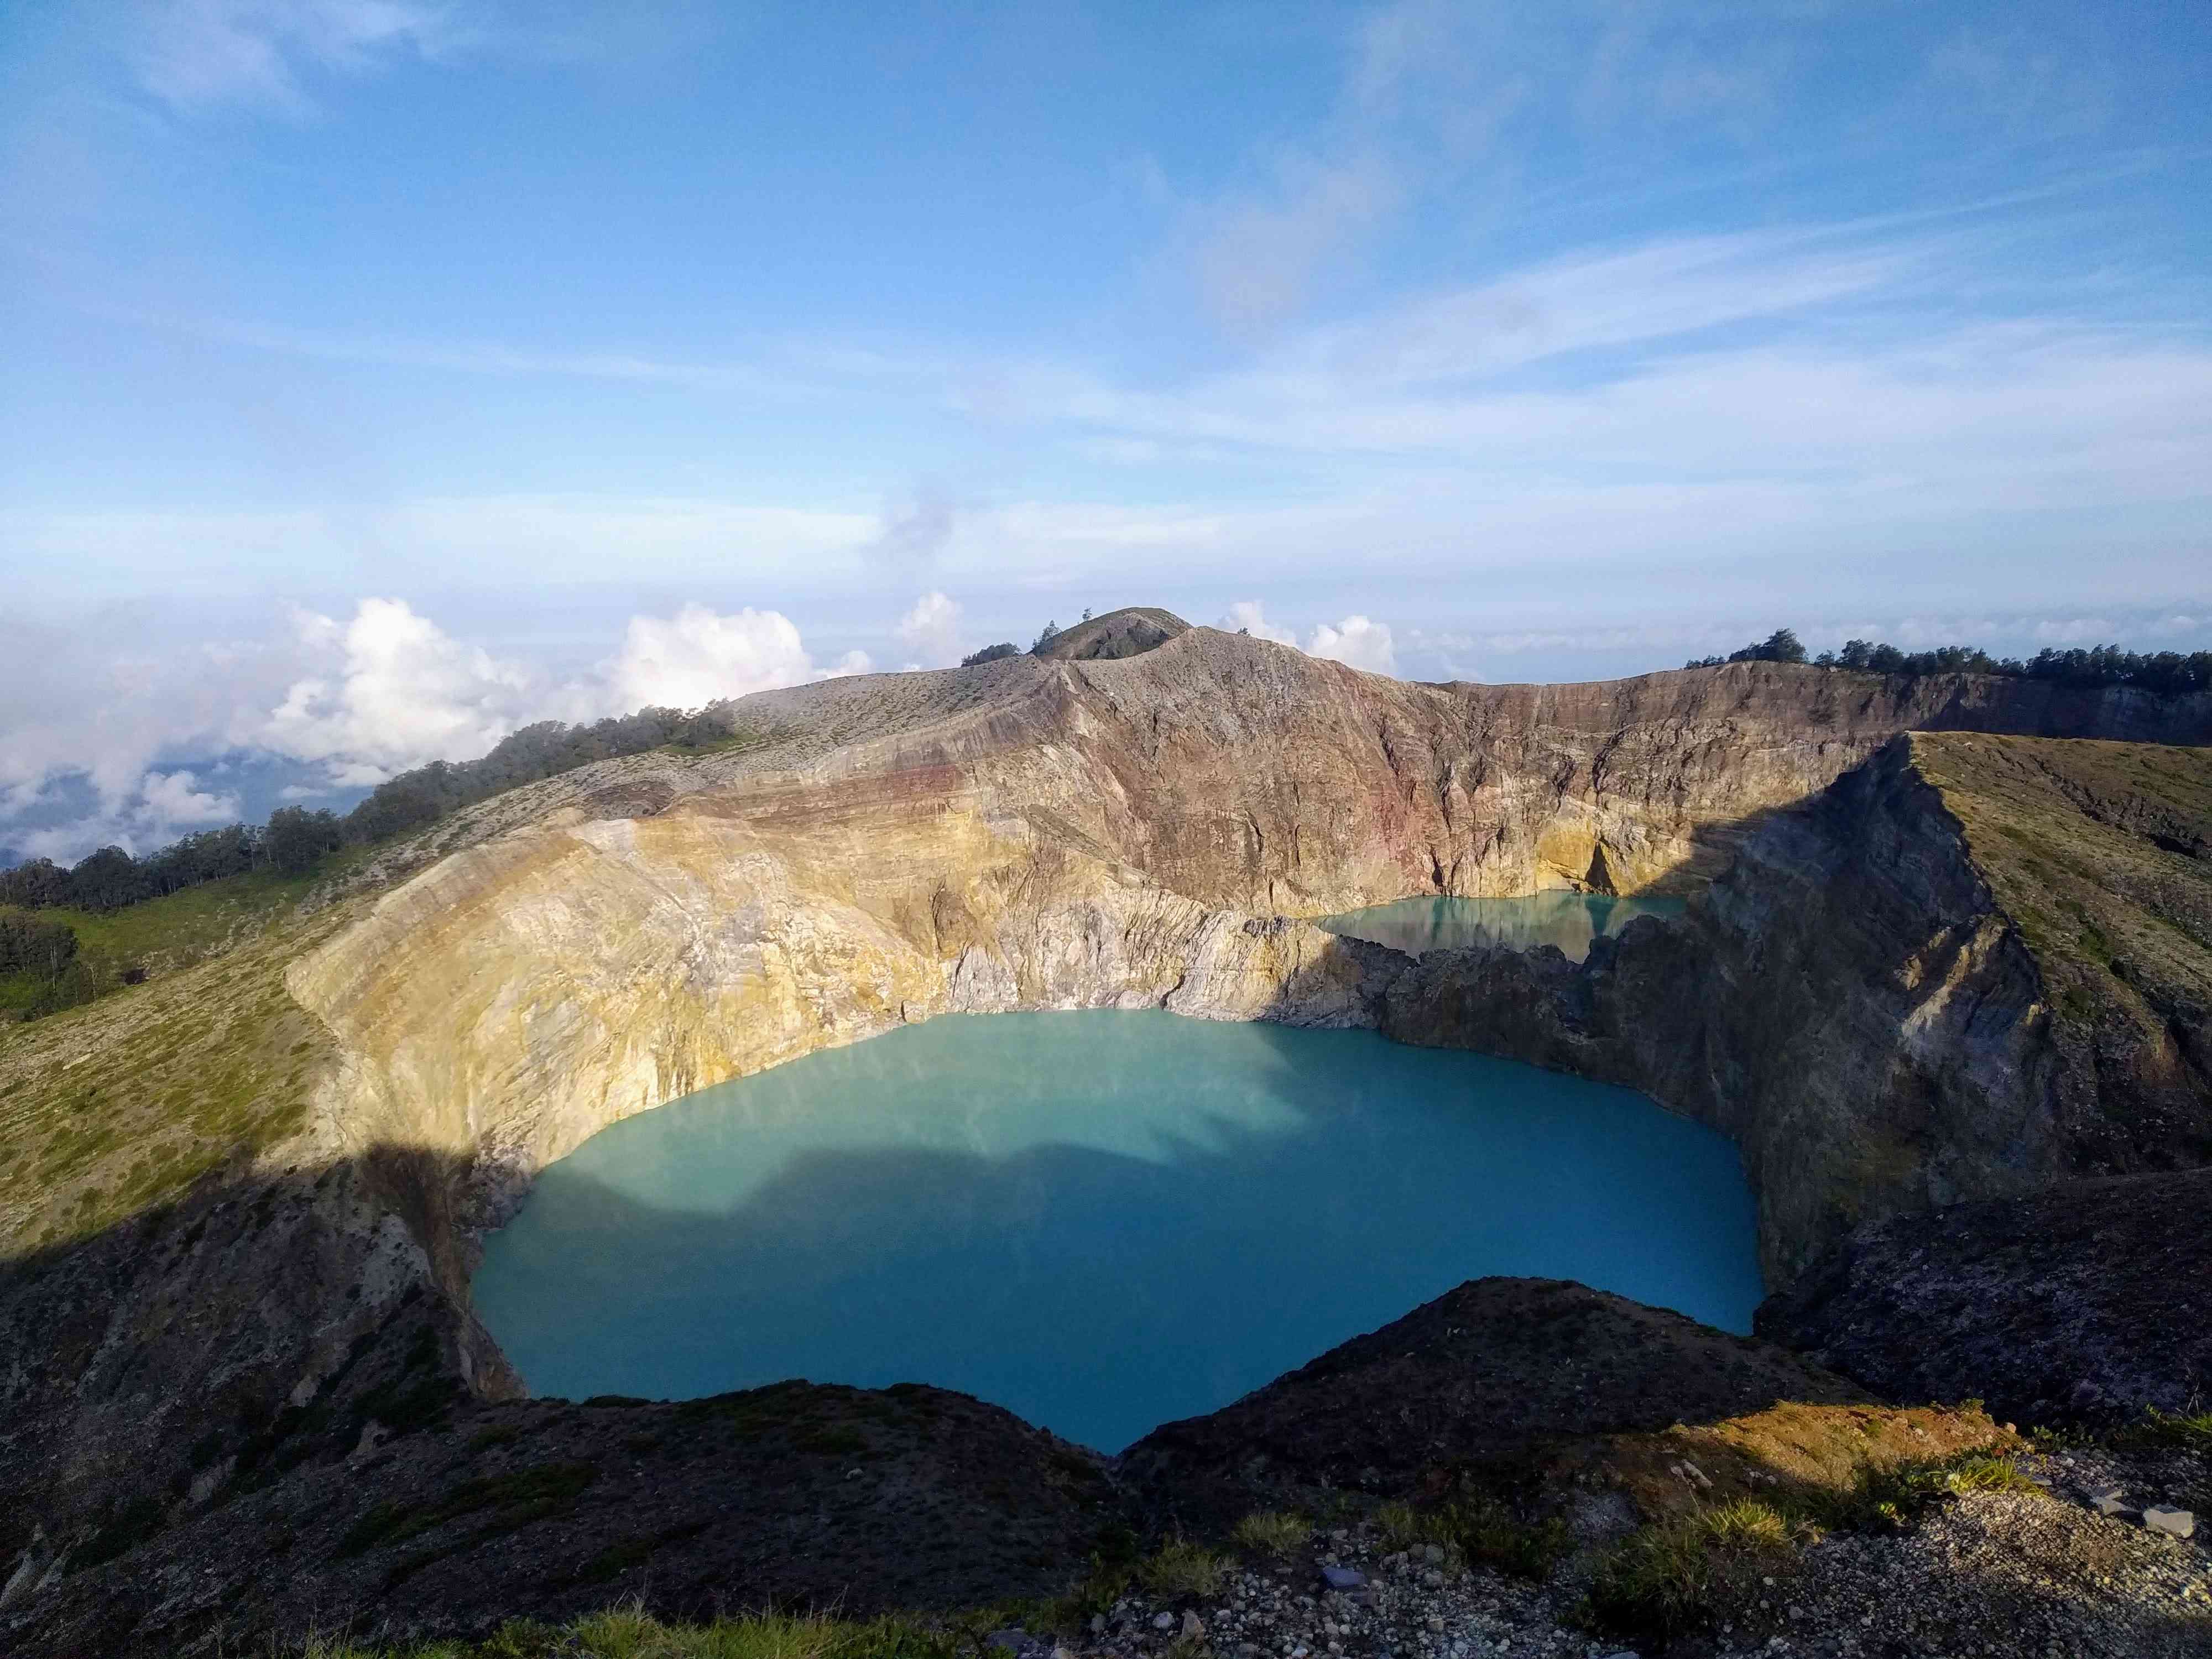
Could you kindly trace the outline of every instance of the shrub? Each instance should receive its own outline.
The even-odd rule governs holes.
[[[2112,1437],[2119,1445],[2151,1448],[2167,1447],[2212,1455],[2212,1411],[2191,1413],[2169,1413],[2150,1407],[2140,1420],[2116,1432]]]
[[[1137,1569],[1139,1579],[1153,1594],[1165,1597],[1210,1596],[1218,1592],[1231,1564],[1224,1556],[1178,1537],[1165,1543]]]
[[[1244,1516],[1235,1527],[1232,1536],[1239,1545],[1261,1553],[1283,1554],[1304,1544],[1311,1537],[1312,1525],[1304,1516],[1283,1511],[1256,1511]]]
[[[1385,1551],[1393,1553],[1407,1550],[1430,1540],[1432,1534],[1431,1524],[1406,1503],[1393,1501],[1379,1505],[1373,1518],[1381,1533]]]
[[[1573,1546],[1565,1521],[1556,1516],[1537,1522],[1523,1522],[1500,1503],[1486,1501],[1449,1506],[1437,1519],[1445,1540],[1466,1559],[1516,1576],[1541,1582]]]
[[[1978,1491],[2009,1492],[2038,1497],[2048,1497],[2047,1490],[2023,1473],[2014,1458],[1973,1455],[1951,1464],[1947,1474],[1947,1488],[1954,1494]]]
[[[1721,1600],[1753,1582],[1786,1553],[1791,1541],[1791,1526],[1776,1509],[1756,1500],[1742,1499],[1718,1505],[1680,1520],[1643,1527],[1602,1561],[1588,1592],[1587,1612],[1600,1627],[1664,1640],[1696,1631],[1710,1623]]]

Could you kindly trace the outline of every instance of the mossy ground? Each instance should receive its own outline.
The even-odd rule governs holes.
[[[2119,1022],[2154,1046],[2163,1042],[2170,1010],[2212,998],[2212,866],[2202,848],[2212,828],[2212,750],[2154,744],[1948,733],[1917,733],[1911,740],[1916,763],[1964,827],[1975,863],[2045,972],[2057,1015],[2085,1029]]]
[[[285,964],[355,915],[359,899],[302,915],[301,904],[316,879],[255,874],[228,878],[104,915],[40,912],[68,921],[103,957],[145,964],[151,975],[143,984],[120,985],[90,1003],[28,1023],[0,1024],[0,1254],[13,1255],[82,1237],[173,1197],[204,1174],[264,1150],[302,1127],[314,1081],[335,1052],[322,1028],[292,1000],[283,984]]]

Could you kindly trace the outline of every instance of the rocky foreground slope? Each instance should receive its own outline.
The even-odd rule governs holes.
[[[388,852],[281,939],[10,1036],[0,1055],[0,1218],[21,1251],[0,1285],[0,1547],[22,1552],[15,1607],[60,1593],[106,1551],[131,1564],[162,1539],[359,1451],[365,1468],[380,1434],[522,1389],[467,1307],[473,1231],[501,1218],[537,1170],[610,1122],[722,1079],[948,1010],[1159,1005],[1197,1016],[1378,1026],[1401,1040],[1474,1046],[1632,1085],[1735,1137],[1755,1188],[1769,1282],[1780,1288],[1863,1226],[1960,1199],[2001,1199],[2085,1176],[2198,1165],[2212,1156],[2203,1014],[2212,976],[2203,751],[2154,745],[2212,738],[2212,704],[1960,677],[1901,680],[1755,663],[1579,687],[1410,686],[1239,636],[1191,629],[1131,657],[1018,658],[945,673],[836,681],[732,704],[726,745],[604,762],[489,801]],[[1559,884],[1694,893],[1683,924],[1639,923],[1576,965],[1550,951],[1404,956],[1327,934],[1295,918],[1419,893],[1507,894]],[[188,1121],[198,1169],[227,1134],[258,1150],[181,1192],[148,1150]],[[381,1467],[478,1480],[464,1446],[427,1442]],[[212,1020],[240,1028],[220,1066],[161,1069]],[[106,1075],[125,1030],[155,1085]],[[523,1495],[512,1532],[568,1512]]]

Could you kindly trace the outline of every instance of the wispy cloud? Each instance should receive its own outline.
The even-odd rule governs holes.
[[[422,0],[147,0],[135,8],[126,52],[144,88],[178,111],[197,112],[227,106],[246,106],[300,115],[315,107],[308,83],[323,76],[363,75],[405,58],[437,60],[461,49],[470,38],[449,7]]]

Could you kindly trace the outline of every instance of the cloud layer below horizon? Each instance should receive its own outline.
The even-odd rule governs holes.
[[[876,670],[869,653],[856,649],[820,662],[787,615],[749,607],[725,615],[691,603],[666,617],[631,617],[613,653],[568,674],[459,638],[400,598],[364,598],[346,619],[295,608],[270,634],[172,653],[149,640],[97,659],[44,649],[62,643],[0,618],[0,659],[20,665],[0,680],[0,848],[68,861],[108,843],[141,853],[185,832],[239,820],[245,804],[223,776],[244,759],[289,763],[285,798],[307,800],[361,790],[427,762],[475,759],[517,728],[544,719],[580,723],[654,706],[690,710],[761,691]],[[887,629],[911,670],[948,667],[981,644],[950,596],[933,589]],[[1304,649],[1375,672],[1392,671],[1390,630],[1357,616],[1314,628]],[[1257,601],[1232,606],[1233,625],[1295,645],[1295,637],[1266,624]],[[88,804],[58,819],[52,809],[66,798]]]

